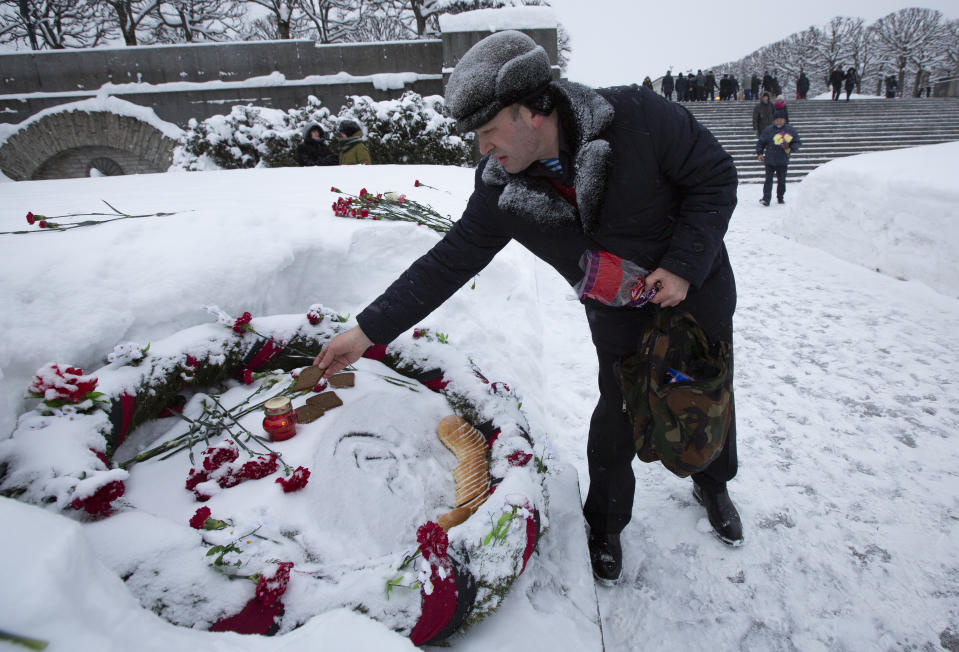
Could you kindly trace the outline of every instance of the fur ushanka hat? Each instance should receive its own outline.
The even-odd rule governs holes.
[[[552,80],[551,64],[545,50],[528,36],[518,31],[508,29],[485,38],[470,48],[457,64],[447,84],[445,95],[448,110],[457,121],[459,131],[475,130],[490,120],[505,107],[543,93]]]

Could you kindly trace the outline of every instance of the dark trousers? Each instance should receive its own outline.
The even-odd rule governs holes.
[[[765,164],[765,179],[763,189],[763,200],[770,202],[773,179],[774,173],[777,181],[777,199],[783,199],[786,189],[786,181],[787,165],[775,166]]]
[[[832,100],[838,100],[840,96],[841,92],[841,87],[839,86],[833,86],[832,95]]]
[[[635,489],[635,478],[631,465],[636,453],[632,425],[623,407],[623,397],[612,367],[619,356],[597,349],[599,364],[599,381],[600,397],[591,419],[587,450],[590,484],[583,510],[586,521],[594,532],[620,533],[630,521]],[[736,475],[738,464],[736,444],[735,408],[724,447],[717,458],[703,471],[692,475],[693,480],[702,486],[717,491],[723,490],[727,482]],[[666,472],[664,468],[656,472]]]

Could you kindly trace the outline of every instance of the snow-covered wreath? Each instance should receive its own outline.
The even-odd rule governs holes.
[[[321,382],[308,365],[324,343],[344,329],[343,319],[317,303],[306,314],[232,318],[213,306],[219,322],[192,327],[148,345],[121,344],[107,358],[109,363],[91,376],[66,365],[49,364],[39,371],[28,391],[40,400],[36,408],[20,416],[13,438],[0,442],[0,494],[65,512],[83,523],[86,534],[143,605],[174,624],[201,629],[266,634],[291,631],[315,615],[340,606],[355,609],[409,636],[416,645],[439,640],[493,612],[526,565],[546,524],[545,455],[533,446],[519,400],[504,383],[491,382],[440,333],[418,330],[386,347],[373,347],[349,372]],[[279,395],[290,397],[299,417],[295,437],[276,442],[264,432],[264,402]],[[474,441],[458,448],[434,436],[468,430]]]

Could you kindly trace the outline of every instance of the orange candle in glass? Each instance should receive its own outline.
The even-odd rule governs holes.
[[[264,403],[265,415],[263,422],[263,428],[270,436],[273,441],[282,441],[292,438],[296,433],[296,414],[292,407],[291,399],[281,396],[269,399]]]

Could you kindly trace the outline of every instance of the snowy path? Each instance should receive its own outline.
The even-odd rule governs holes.
[[[633,522],[625,532],[625,580],[616,588],[598,590],[606,650],[959,650],[959,449],[955,442],[959,413],[959,301],[919,283],[896,280],[779,236],[782,219],[811,220],[796,208],[804,186],[791,185],[786,207],[759,207],[757,186],[743,186],[727,240],[740,291],[735,325],[740,474],[729,487],[745,521],[746,546],[731,550],[713,538],[703,510],[690,496],[690,484],[659,467],[634,463],[638,480]],[[22,228],[27,209],[52,214],[101,208],[101,197],[132,211],[189,211],[161,220],[141,220],[66,233],[0,239],[0,331],[0,434],[11,431],[33,370],[52,358],[95,369],[119,340],[149,342],[208,319],[199,306],[209,303],[261,315],[302,311],[315,300],[354,315],[439,236],[416,226],[333,218],[328,187],[404,191],[453,216],[462,208],[474,180],[470,170],[422,166],[257,170],[4,184],[0,189],[1,229]],[[573,473],[586,491],[585,435],[596,396],[596,362],[582,309],[558,275],[516,245],[509,246],[476,279],[421,324],[449,334],[452,345],[467,352],[491,380],[506,381],[518,391],[536,437],[546,437],[557,462],[573,466],[558,481],[552,525],[536,556],[498,613],[454,642],[454,649],[509,648],[517,628],[551,649],[592,649],[591,581],[582,581],[585,547]],[[35,579],[45,562],[30,545],[10,536],[0,542],[0,560],[9,571],[0,600],[12,605],[21,585],[50,607],[43,616],[26,605],[2,627],[50,638],[51,650],[108,649],[74,644],[84,634],[111,641],[118,651],[134,636],[115,625],[118,618],[148,625],[154,650],[179,649],[180,640],[212,641],[236,649],[265,649],[271,642],[176,629],[143,610],[104,566],[66,562],[48,579]],[[318,631],[355,635],[357,621],[321,616],[276,643],[291,645]],[[87,599],[103,588],[92,583],[74,599],[56,601],[62,585],[83,586],[93,576],[110,578],[110,600]],[[50,514],[17,511],[38,531],[50,527]],[[849,208],[850,221],[875,214],[868,198]],[[443,190],[412,189],[414,178],[425,179]],[[941,195],[942,215],[950,215],[953,195]],[[939,241],[947,252],[954,221]]]
[[[660,469],[637,464],[638,485],[632,525],[624,532],[625,580],[618,588],[599,590],[606,650],[647,649],[820,650],[941,649],[959,650],[959,496],[959,455],[954,438],[959,424],[959,345],[954,336],[959,320],[959,304],[918,284],[897,281],[784,239],[768,230],[779,218],[802,219],[780,207],[764,209],[754,201],[759,188],[744,185],[727,241],[737,275],[740,300],[736,315],[736,371],[740,472],[730,488],[744,519],[747,543],[742,549],[728,549],[711,537],[703,511],[690,497],[689,484]]]

